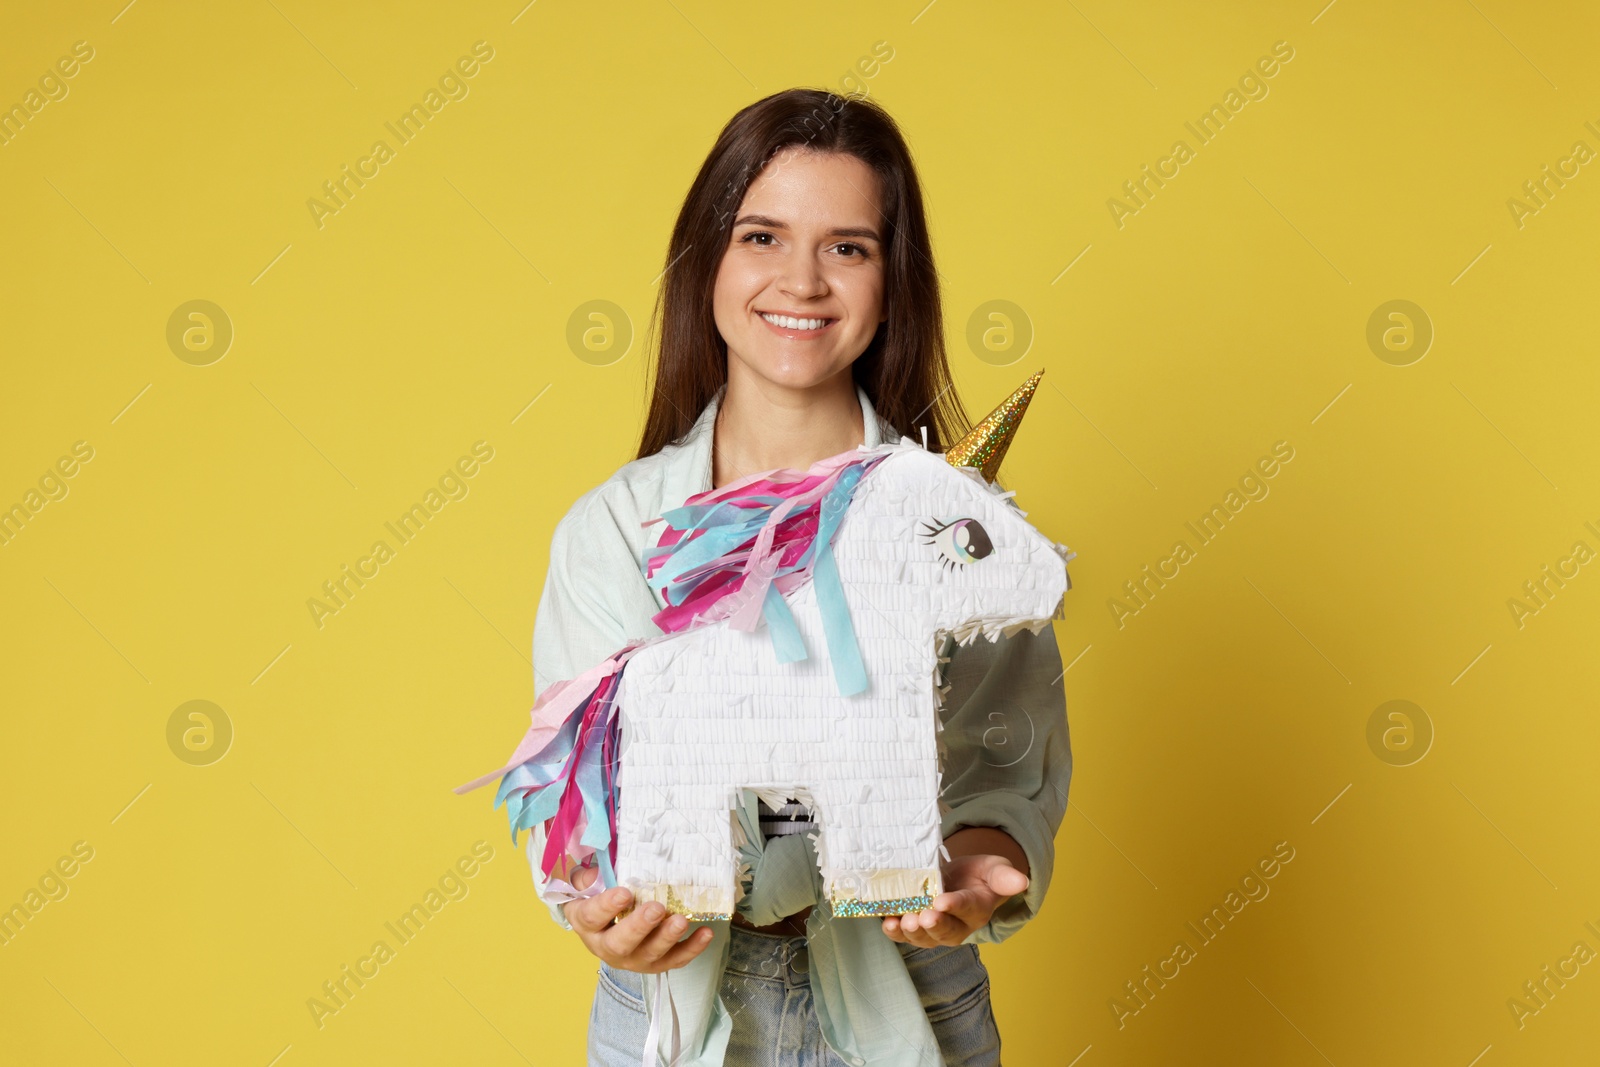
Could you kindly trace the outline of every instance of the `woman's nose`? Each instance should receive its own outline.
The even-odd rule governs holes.
[[[818,264],[809,257],[795,257],[786,264],[779,282],[781,290],[799,297],[811,298],[827,292],[827,281]]]

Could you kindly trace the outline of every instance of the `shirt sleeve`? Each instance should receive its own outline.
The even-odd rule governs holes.
[[[573,678],[609,657],[632,640],[612,597],[643,597],[646,609],[655,603],[616,517],[604,498],[593,492],[580,499],[558,523],[552,534],[548,569],[535,620],[532,644],[535,699],[554,681]],[[546,843],[543,824],[531,828],[527,854],[536,890],[558,926],[570,930],[561,905],[575,896],[590,896],[603,890],[597,879],[591,892],[576,892],[555,877],[547,887],[538,866]]]
[[[532,644],[535,699],[554,681],[571,678],[596,665],[627,644],[628,634],[606,593],[629,573],[616,568],[628,567],[644,579],[615,523],[594,520],[592,497],[585,496],[557,524],[552,534],[547,573],[536,614]]]
[[[968,936],[963,943],[995,943],[1010,937],[1038,913],[1051,881],[1055,855],[1054,840],[1065,813],[1072,766],[1061,657],[1052,627],[1036,633],[1025,629],[992,642],[980,635],[964,646],[947,637],[942,655],[949,658],[943,676],[949,687],[943,697],[942,838],[965,826],[1000,828],[1019,843],[1029,863],[1029,885],[1023,893],[1004,901],[987,923]]]

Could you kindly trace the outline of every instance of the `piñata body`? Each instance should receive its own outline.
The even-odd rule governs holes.
[[[703,920],[728,919],[749,883],[739,861],[739,791],[750,789],[774,805],[791,796],[810,807],[820,830],[815,843],[825,895],[835,916],[891,915],[920,910],[941,892],[940,642],[947,633],[962,643],[1050,625],[1069,586],[1065,563],[1072,554],[1031,527],[1022,511],[981,473],[905,440],[841,455],[802,472],[772,472],[697,495],[664,516],[668,529],[640,566],[669,606],[655,619],[666,633],[630,645],[576,679],[554,684],[536,702],[531,729],[507,766],[457,790],[465,791],[503,774],[495,803],[506,802],[513,831],[541,827],[546,843],[540,866],[547,880],[576,865],[596,866],[603,886],[627,885],[637,904],[657,900],[671,911]]]

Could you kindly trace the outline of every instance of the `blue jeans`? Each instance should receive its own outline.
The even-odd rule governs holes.
[[[849,1067],[824,1042],[812,1004],[804,937],[760,933],[736,925],[730,926],[730,954],[720,993],[734,1019],[724,1067]],[[926,948],[897,943],[931,1024],[946,1067],[997,1067],[1000,1062],[1000,1039],[991,1007],[989,978],[975,944]],[[588,1047],[589,1067],[639,1067],[648,1026],[641,975],[602,964],[590,1019]]]

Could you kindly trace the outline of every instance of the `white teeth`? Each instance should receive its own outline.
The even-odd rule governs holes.
[[[760,313],[766,321],[785,329],[808,330],[820,329],[833,320],[820,318],[812,319],[801,319],[765,313]]]

